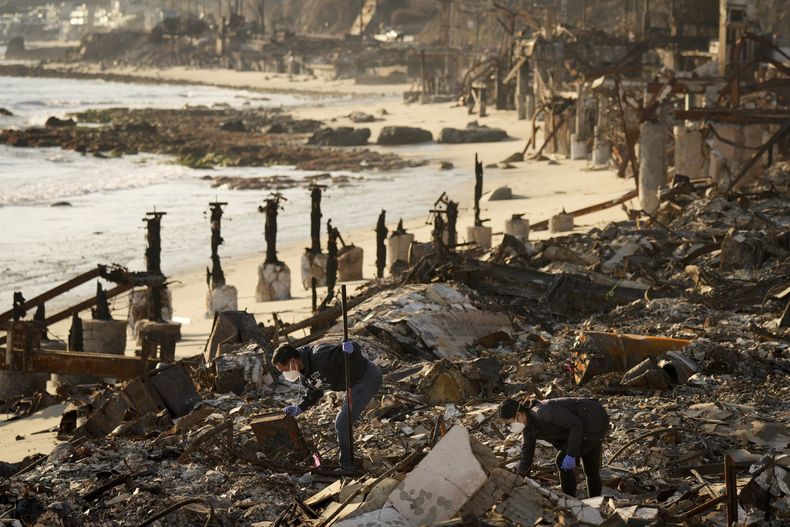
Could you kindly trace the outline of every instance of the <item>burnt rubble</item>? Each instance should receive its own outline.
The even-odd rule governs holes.
[[[388,520],[414,525],[604,524],[722,524],[726,513],[717,503],[733,504],[746,525],[780,524],[790,519],[790,436],[787,411],[790,336],[782,317],[787,304],[790,273],[786,235],[790,221],[786,164],[777,163],[764,185],[727,197],[700,187],[667,194],[665,221],[618,222],[601,229],[518,245],[507,241],[488,252],[429,253],[401,277],[371,282],[350,304],[350,335],[385,372],[385,385],[355,430],[357,450],[365,475],[341,475],[333,465],[335,440],[330,431],[343,394],[330,394],[298,423],[280,413],[297,389],[279,379],[267,359],[277,337],[295,332],[288,325],[276,327],[216,323],[205,356],[182,361],[117,387],[105,386],[60,394],[68,404],[60,427],[63,443],[49,455],[7,467],[2,500],[22,522],[43,525],[138,524],[173,505],[167,525],[192,525],[211,521],[237,525],[357,525]],[[496,420],[496,404],[506,396],[537,397],[583,396],[599,398],[608,410],[613,426],[604,444],[604,497],[572,499],[558,492],[552,449],[541,445],[529,480],[514,475],[520,441]],[[447,514],[424,516],[408,505],[408,489],[419,491],[439,477],[455,483],[460,494],[446,494]],[[636,373],[605,365],[609,355],[639,365],[642,357],[669,381],[633,383]],[[337,319],[340,311],[330,308],[298,327],[320,326]],[[336,341],[340,328],[318,331],[319,340]],[[176,371],[179,391],[156,379]],[[733,242],[751,244],[749,252],[733,248]]]

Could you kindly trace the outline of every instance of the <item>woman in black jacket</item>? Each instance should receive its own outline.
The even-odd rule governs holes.
[[[499,406],[499,416],[510,428],[513,433],[521,432],[523,436],[520,461],[517,472],[523,476],[527,475],[533,462],[536,443],[538,439],[547,441],[559,450],[556,460],[563,492],[575,498],[577,485],[575,471],[577,459],[581,458],[587,481],[589,497],[600,496],[602,488],[600,474],[603,441],[609,426],[609,418],[602,404],[595,399],[571,398],[560,398],[540,401],[534,400],[527,404],[520,403],[514,399],[507,399]]]

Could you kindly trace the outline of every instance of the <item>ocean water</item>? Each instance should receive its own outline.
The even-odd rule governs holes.
[[[42,126],[48,117],[53,115],[62,117],[69,113],[91,108],[133,107],[138,108],[181,108],[185,106],[212,106],[216,104],[228,104],[234,107],[284,107],[302,104],[311,100],[297,95],[278,93],[270,94],[241,90],[233,90],[207,86],[160,84],[140,84],[78,79],[8,77],[0,76],[0,106],[12,112],[14,116],[0,116],[0,128],[31,126]]]
[[[141,154],[108,160],[57,148],[14,148],[0,145],[0,256],[0,311],[10,308],[13,291],[22,291],[27,299],[101,263],[118,263],[132,270],[144,270],[145,233],[144,214],[152,209],[168,212],[162,221],[163,272],[168,275],[204,268],[210,260],[208,202],[218,200],[228,202],[223,222],[224,244],[219,251],[224,261],[265,253],[264,218],[257,210],[269,192],[215,188],[203,176],[230,175],[244,177],[287,175],[297,180],[313,174],[290,167],[191,169],[176,164],[166,156]],[[71,82],[0,78],[0,86],[13,86],[14,99],[0,89],[0,106],[19,111],[18,118],[32,123],[42,115],[62,115],[76,108],[93,107],[92,99],[105,106],[134,106],[181,107],[187,102],[239,104],[312,104],[311,100],[288,95],[266,95],[228,90],[161,85],[120,85],[98,81],[77,81],[91,97],[75,94]],[[329,186],[322,203],[324,225],[330,217],[343,234],[363,228],[374,229],[380,209],[387,209],[389,228],[394,228],[398,218],[424,218],[441,191],[468,186],[472,173],[461,170],[438,171],[434,165],[397,171],[346,174],[352,178],[348,184]],[[279,218],[278,244],[309,242],[309,192],[302,186],[282,191],[287,199]],[[89,295],[96,285],[88,285],[48,306],[48,311]],[[31,87],[46,91],[47,106],[39,106]],[[120,89],[135,95],[126,100],[119,96]],[[51,207],[58,201],[69,201],[69,207]],[[287,262],[295,269],[298,262]]]

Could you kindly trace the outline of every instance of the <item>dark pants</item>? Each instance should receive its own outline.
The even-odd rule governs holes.
[[[351,387],[352,403],[352,420],[356,422],[372,399],[379,390],[382,384],[382,375],[378,367],[373,362],[369,362],[364,375]],[[348,433],[348,401],[345,400],[336,418],[335,425],[340,450],[339,463],[346,468],[352,466],[351,459],[351,443]]]
[[[589,497],[593,497],[600,496],[602,491],[602,483],[600,475],[600,470],[602,462],[602,441],[596,441],[592,442],[583,442],[581,446],[581,459],[587,483]],[[556,458],[556,464],[559,470],[561,485],[563,492],[575,498],[577,489],[576,470],[564,470],[560,469],[562,461],[566,455],[567,444],[563,444]]]

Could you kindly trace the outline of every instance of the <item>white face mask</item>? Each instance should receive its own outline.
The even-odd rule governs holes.
[[[283,375],[286,380],[293,383],[299,381],[300,377],[300,373],[299,371],[295,369],[291,369],[291,370],[283,372]],[[291,367],[290,364],[289,367]]]
[[[300,377],[300,372],[295,370],[292,370],[288,371],[282,372],[285,379],[291,382],[295,382],[299,381]]]
[[[520,433],[524,430],[525,426],[525,424],[518,421],[515,421],[509,425],[509,428],[512,433]]]

